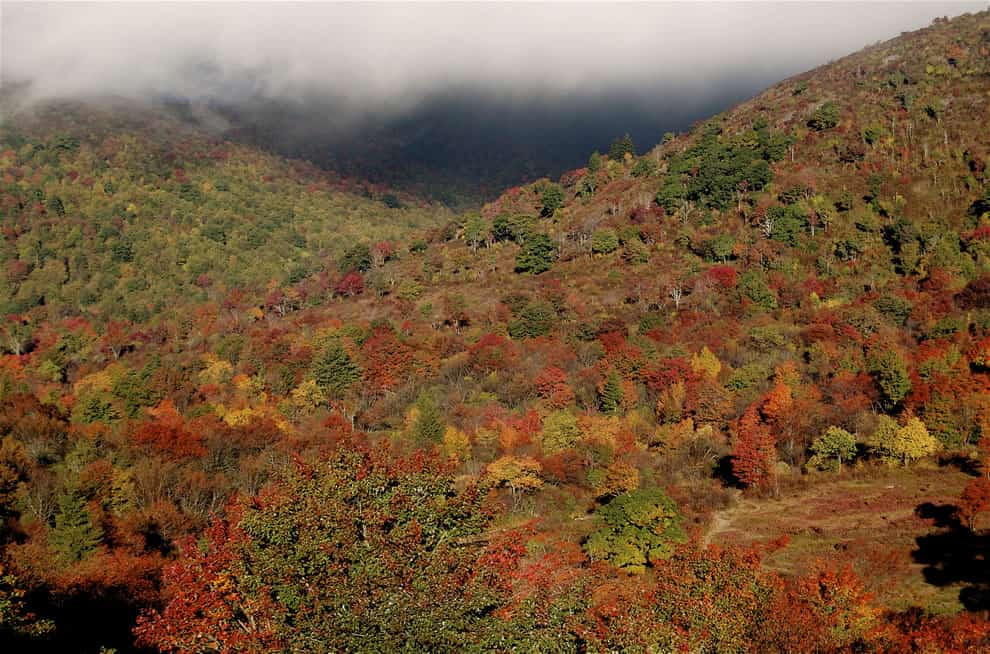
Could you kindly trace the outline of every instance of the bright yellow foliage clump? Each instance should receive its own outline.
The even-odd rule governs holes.
[[[201,385],[222,385],[230,380],[233,372],[233,367],[229,362],[217,358],[210,354],[204,356],[205,367],[199,374],[199,380]]]
[[[717,378],[722,368],[722,364],[715,354],[706,346],[703,346],[700,352],[693,355],[691,359],[691,368],[696,374],[713,379]]]
[[[444,454],[461,462],[471,458],[471,453],[470,440],[466,433],[459,429],[453,426],[446,426],[442,440],[442,449]]]
[[[115,382],[119,377],[123,370],[122,365],[114,363],[100,371],[87,375],[76,382],[73,388],[76,395],[81,395],[87,392],[96,393],[107,393],[111,391]]]
[[[314,410],[326,402],[326,395],[314,380],[308,378],[292,390],[290,394],[292,407],[301,412],[307,413]]]
[[[510,488],[513,493],[532,491],[542,488],[543,482],[539,475],[542,469],[541,465],[534,459],[526,457],[503,456],[487,466],[486,479],[493,484]]]
[[[925,457],[935,453],[940,447],[939,441],[929,433],[928,429],[920,418],[913,416],[909,417],[901,427],[889,416],[881,416],[878,426],[873,436],[870,440],[870,445],[874,452],[890,464],[899,463],[906,465],[911,461]]]

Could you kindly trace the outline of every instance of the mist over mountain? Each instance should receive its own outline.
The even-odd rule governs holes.
[[[867,44],[927,24],[933,17],[982,8],[980,3],[781,3],[567,5],[486,5],[231,3],[9,3],[4,4],[2,19],[2,81],[27,83],[26,100],[116,97],[166,103],[234,137],[371,181],[390,184],[448,204],[471,204],[494,196],[501,188],[582,165],[588,154],[627,132],[643,147],[657,143],[665,131],[680,131],[784,78]]]
[[[497,195],[500,190],[544,176],[556,177],[566,170],[583,165],[592,150],[607,151],[610,141],[627,132],[644,147],[659,141],[666,131],[682,131],[698,118],[721,110],[746,96],[757,82],[737,79],[723,88],[724,96],[681,102],[677,96],[665,99],[659,92],[642,93],[620,88],[609,95],[573,94],[550,99],[540,98],[507,99],[478,88],[446,89],[426,98],[414,108],[395,115],[367,117],[343,127],[333,122],[334,109],[331,103],[291,104],[271,100],[215,107],[233,127],[226,136],[265,147],[285,155],[307,159],[351,177],[402,188],[427,198],[461,206]]]

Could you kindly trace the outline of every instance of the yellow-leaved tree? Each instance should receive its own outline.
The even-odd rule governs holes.
[[[701,350],[692,356],[691,361],[691,368],[697,374],[708,377],[713,379],[718,377],[722,367],[720,360],[717,357],[707,346],[703,346]]]
[[[916,460],[935,453],[940,447],[939,441],[931,435],[922,420],[915,416],[908,417],[903,425],[898,425],[896,421],[888,416],[881,416],[876,430],[870,440],[870,446],[874,453],[887,462],[893,464],[899,463],[906,465],[911,461]]]
[[[442,450],[447,456],[455,459],[459,462],[465,461],[471,458],[471,446],[469,437],[465,432],[449,424],[445,430],[442,439]]]
[[[537,461],[529,457],[503,456],[488,465],[485,477],[487,481],[497,486],[508,487],[514,496],[520,493],[539,489],[544,484],[539,475],[542,468]]]

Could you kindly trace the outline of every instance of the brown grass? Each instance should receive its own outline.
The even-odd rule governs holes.
[[[883,603],[896,610],[917,605],[939,613],[955,613],[963,607],[958,601],[959,585],[935,586],[924,580],[923,565],[914,560],[912,552],[917,549],[916,538],[942,529],[931,519],[920,517],[916,512],[917,507],[927,502],[937,505],[954,503],[969,477],[954,468],[917,468],[905,469],[875,468],[831,476],[819,476],[812,485],[797,484],[785,489],[778,498],[739,497],[734,506],[715,513],[708,536],[709,542],[722,545],[770,541],[783,535],[790,537],[788,545],[768,556],[767,565],[787,574],[806,572],[818,561],[851,565]]]

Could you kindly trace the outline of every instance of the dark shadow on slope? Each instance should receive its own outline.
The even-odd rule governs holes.
[[[958,454],[954,454],[950,456],[944,456],[939,458],[939,465],[943,467],[952,467],[970,476],[976,477],[982,475],[982,466],[980,460]]]
[[[915,514],[920,518],[932,521],[934,526],[939,528],[962,529],[963,527],[958,515],[958,509],[955,505],[949,504],[935,504],[931,502],[924,502],[916,507]]]
[[[745,487],[736,475],[733,469],[733,461],[734,457],[730,455],[720,457],[713,471],[713,476],[725,486],[731,488],[743,489]]]
[[[925,503],[916,507],[916,514],[920,517],[931,519],[943,530],[916,538],[917,548],[911,554],[915,561],[924,565],[923,574],[928,583],[938,586],[962,585],[959,595],[960,601],[967,610],[976,612],[990,610],[990,560],[986,557],[990,549],[990,532],[972,532],[960,524],[954,506]]]

